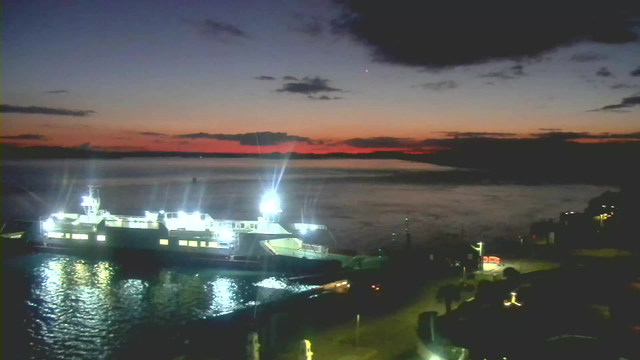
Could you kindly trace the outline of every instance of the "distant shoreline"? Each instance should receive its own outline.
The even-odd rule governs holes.
[[[254,153],[161,152],[156,151],[114,152],[102,151],[85,148],[52,147],[42,146],[20,147],[9,144],[0,144],[0,159],[5,160],[70,159],[115,159],[138,158],[152,159],[165,158],[241,159],[310,160],[342,159],[367,160],[399,160],[416,162],[455,168],[446,175],[431,176],[421,179],[415,174],[403,174],[401,178],[393,180],[412,182],[431,181],[439,177],[447,177],[446,182],[479,183],[569,184],[585,184],[623,186],[638,183],[640,174],[633,170],[640,155],[640,143],[607,143],[585,144],[564,142],[560,143],[536,144],[532,147],[523,148],[483,147],[472,144],[467,147],[446,149],[431,153],[406,153],[402,151],[377,151],[366,153],[333,153],[319,154],[290,152]]]

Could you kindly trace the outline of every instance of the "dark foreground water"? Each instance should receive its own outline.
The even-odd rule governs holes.
[[[237,310],[281,299],[298,292],[308,290],[309,286],[295,284],[282,277],[250,272],[237,272],[188,267],[173,267],[139,270],[107,261],[90,261],[76,257],[46,254],[37,254],[15,258],[2,264],[2,289],[1,293],[2,349],[3,358],[64,359],[96,359],[111,358],[116,354],[127,356],[121,351],[134,340],[131,334],[136,334],[139,328],[178,326],[186,321],[211,318]]]
[[[247,159],[128,159],[124,160],[49,160],[0,163],[1,218],[32,218],[57,211],[82,212],[79,204],[88,184],[101,185],[102,207],[116,214],[143,214],[144,210],[178,210],[207,212],[215,218],[255,219],[258,215],[258,202],[265,190],[276,187],[283,200],[284,220],[314,222],[328,225],[335,239],[328,245],[365,251],[389,243],[392,232],[404,232],[404,218],[409,217],[413,242],[417,244],[460,241],[463,227],[466,241],[490,241],[496,238],[517,239],[518,234],[526,234],[532,221],[558,216],[559,211],[583,210],[589,200],[609,188],[586,185],[570,185],[466,184],[433,180],[433,176],[452,169],[431,165],[389,160],[382,161],[348,160],[284,161]],[[139,327],[169,326],[196,319],[213,318],[220,314],[289,296],[305,288],[268,274],[229,272],[200,268],[172,267],[157,269],[135,270],[111,262],[42,254],[26,256],[3,263],[1,289],[2,355],[16,353],[2,358],[27,358],[42,359],[65,358],[90,359],[113,358],[125,345],[136,341]]]

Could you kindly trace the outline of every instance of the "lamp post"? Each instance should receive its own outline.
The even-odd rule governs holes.
[[[472,245],[471,246],[474,250],[478,251],[479,255],[480,271],[484,271],[483,252],[483,242],[477,242],[478,246],[476,247]]]

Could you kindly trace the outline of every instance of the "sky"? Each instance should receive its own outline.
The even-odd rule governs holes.
[[[425,1],[403,3],[355,0],[333,1],[29,1],[3,1],[0,22],[0,92],[0,141],[5,144],[77,147],[116,151],[142,150],[159,151],[258,152],[286,151],[307,152],[367,152],[379,150],[428,150],[433,139],[462,137],[535,138],[549,132],[579,134],[570,140],[640,139],[640,4],[611,1],[608,6],[556,4],[552,13],[540,2],[476,4],[463,6]]]

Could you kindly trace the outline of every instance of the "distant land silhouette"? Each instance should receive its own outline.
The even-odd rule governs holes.
[[[378,151],[367,153],[330,153],[324,154],[302,153],[226,153],[149,151],[117,152],[101,151],[84,148],[39,146],[23,147],[7,144],[0,144],[0,158],[4,160],[9,159],[57,159],[61,158],[88,159],[156,158],[162,157],[203,158],[325,159],[394,159],[429,163],[438,165],[455,167],[479,171],[457,171],[452,175],[435,175],[465,182],[484,181],[512,181],[530,183],[584,183],[617,185],[619,186],[640,183],[640,141],[583,143],[553,139],[504,139],[468,138],[451,142],[448,147],[429,153],[409,153],[401,151]],[[425,175],[415,174],[406,174],[405,180],[410,181],[409,177],[420,177]]]

